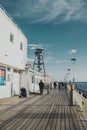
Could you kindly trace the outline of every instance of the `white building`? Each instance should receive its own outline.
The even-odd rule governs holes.
[[[19,90],[22,85],[21,80],[21,78],[22,70],[24,74],[25,66],[25,65],[27,61],[27,39],[23,33],[18,27],[12,19],[7,13],[0,5],[0,98],[8,97],[14,95],[15,95],[19,93]]]
[[[39,91],[39,85],[38,85],[41,79],[45,84],[50,84],[52,79],[50,78],[52,78],[50,74],[45,74],[45,75],[42,73],[35,70],[29,70],[29,85],[30,83],[29,88],[30,93],[31,92],[35,92]]]

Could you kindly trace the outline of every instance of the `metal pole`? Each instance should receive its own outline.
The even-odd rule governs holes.
[[[70,69],[66,69],[68,70],[68,80],[70,83]]]
[[[76,60],[77,59],[73,58],[71,60],[73,63],[73,85],[75,81],[74,69],[75,64]]]
[[[71,83],[70,88],[71,86],[70,93],[70,106],[73,106],[73,85]]]
[[[71,86],[70,93],[70,105],[73,106],[73,91],[75,79],[74,74],[74,67],[76,60],[77,59],[73,58],[71,60],[73,63],[73,84],[71,84],[70,88]]]

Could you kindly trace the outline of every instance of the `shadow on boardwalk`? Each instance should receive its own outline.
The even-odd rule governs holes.
[[[28,98],[18,99],[17,98],[15,102],[2,103],[0,107],[0,130],[86,130],[87,124],[87,123],[84,118],[80,109],[79,106],[69,106],[68,97],[67,99],[66,91],[60,91],[57,89],[55,90],[50,91],[50,94],[46,94],[42,95],[37,94],[33,96]]]

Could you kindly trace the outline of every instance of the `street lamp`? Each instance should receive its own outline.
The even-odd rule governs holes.
[[[67,69],[68,72],[66,73],[64,78],[65,82],[68,82],[70,78],[69,75],[70,75],[69,71],[70,73],[70,69]]]
[[[69,73],[70,70],[71,69],[67,69]]]
[[[77,59],[73,58],[71,60],[73,64],[73,84],[75,82],[75,78],[74,71],[74,67],[76,60]]]
[[[68,80],[70,83],[70,69],[67,69],[68,73]]]
[[[67,73],[66,73],[64,79],[66,84],[67,80]]]
[[[74,74],[74,67],[76,60],[77,59],[73,58],[71,60],[73,64],[73,86],[71,83],[70,95],[70,104],[72,107],[73,103],[73,91],[75,79]]]

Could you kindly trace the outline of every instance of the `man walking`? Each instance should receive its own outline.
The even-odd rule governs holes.
[[[43,94],[44,84],[41,79],[39,83],[40,94]]]

